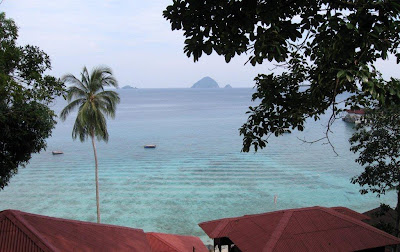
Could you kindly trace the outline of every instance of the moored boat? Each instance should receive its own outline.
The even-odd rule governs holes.
[[[156,148],[156,145],[145,145],[144,148]]]
[[[54,155],[59,155],[64,153],[61,151],[52,151],[53,156]]]

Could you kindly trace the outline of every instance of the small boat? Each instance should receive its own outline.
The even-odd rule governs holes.
[[[156,145],[145,145],[144,148],[156,148]]]
[[[53,156],[54,155],[59,155],[64,153],[61,151],[52,151]]]

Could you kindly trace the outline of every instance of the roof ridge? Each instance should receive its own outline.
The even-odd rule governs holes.
[[[272,233],[270,238],[264,247],[263,250],[265,252],[273,251],[273,250],[277,243],[280,238],[281,235],[285,229],[294,211],[292,210],[293,211],[288,211],[283,213],[283,215],[280,220],[273,233]]]
[[[313,206],[311,207],[306,207],[296,208],[286,209],[278,210],[270,212],[261,213],[255,214],[244,215],[239,217],[233,218],[230,219],[246,218],[249,218],[257,216],[269,215],[272,214],[289,212],[300,211],[307,211],[314,208],[315,209],[321,208],[321,206]]]
[[[344,219],[358,225],[363,227],[373,232],[378,233],[385,236],[390,239],[394,240],[393,238],[398,239],[396,240],[400,241],[400,238],[394,236],[389,234],[370,225],[362,221],[357,219],[341,213],[329,208],[321,207],[321,210],[331,214],[342,219]]]
[[[354,217],[355,218],[359,220],[368,220],[371,219],[369,216],[363,213],[360,213],[352,209],[346,207],[340,206],[336,206],[338,207],[328,207],[328,208],[336,211],[345,215],[352,217],[353,214],[356,215],[358,215],[360,218]],[[346,212],[350,212],[352,215],[350,215],[343,212]],[[342,213],[341,210],[343,211]],[[362,219],[361,218],[362,217]]]
[[[39,241],[39,244],[35,244],[38,246],[42,248],[40,249],[51,251],[60,251],[54,247],[46,238],[41,235],[39,231],[34,228],[27,220],[25,220],[23,216],[21,216],[22,211],[14,210],[4,210],[6,211],[6,215],[10,221],[17,225],[16,221],[20,222],[23,227],[23,228],[27,229],[28,233],[26,233],[27,236],[34,241],[36,240]],[[11,216],[16,219],[15,220],[15,221],[9,218]],[[42,245],[42,243],[45,247],[44,249]]]
[[[70,223],[70,222],[79,224],[92,225],[97,226],[117,228],[133,230],[139,231],[143,231],[143,229],[129,227],[116,225],[110,224],[98,223],[87,221],[78,220],[70,219],[63,218],[50,216],[34,214],[32,213],[24,212],[16,210],[11,210],[13,211],[17,211],[21,213],[21,214],[33,216],[38,218],[54,220],[57,221]]]
[[[200,222],[198,225],[206,224],[214,222],[220,222],[227,219],[231,219],[235,217],[226,217],[228,218],[223,218],[219,219],[211,220],[203,222]]]
[[[156,232],[147,232],[145,233],[155,234],[168,235],[177,236],[188,237],[199,238],[199,237],[192,235],[188,235],[172,234],[168,233]]]
[[[221,222],[225,220],[232,220],[248,218],[253,218],[251,217],[266,215],[279,213],[283,212],[294,211],[305,211],[309,210],[313,208],[321,208],[321,206],[313,206],[311,207],[306,207],[287,209],[283,209],[270,212],[258,213],[252,214],[248,214],[236,217],[231,217],[219,219],[212,220],[199,223],[198,225],[206,224],[214,222]]]
[[[165,244],[174,249],[178,252],[179,250],[172,244],[168,242],[163,239],[158,235],[160,233],[154,233],[152,234],[159,238],[160,241]]]
[[[210,235],[210,238],[218,237],[218,235],[222,232],[223,228],[224,228],[230,223],[231,219],[227,218],[227,219],[222,220],[216,227]]]

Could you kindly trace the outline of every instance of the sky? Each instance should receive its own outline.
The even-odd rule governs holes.
[[[172,4],[172,0],[33,0],[3,0],[0,6],[0,11],[6,12],[6,17],[14,20],[19,28],[19,45],[29,44],[38,46],[50,56],[52,64],[52,70],[47,73],[59,78],[67,73],[79,75],[85,65],[89,69],[99,65],[105,65],[112,68],[120,86],[128,85],[140,88],[187,88],[203,77],[208,76],[216,80],[221,87],[229,84],[233,87],[254,87],[254,79],[258,73],[270,74],[273,70],[273,65],[268,62],[254,67],[250,64],[243,65],[247,61],[248,55],[237,56],[227,64],[222,56],[218,56],[215,52],[211,56],[203,55],[198,62],[193,62],[193,58],[188,58],[183,51],[185,37],[182,31],[172,31],[169,22],[161,16],[166,6]],[[387,61],[379,61],[376,66],[386,78],[390,76],[400,78],[400,66],[395,64],[395,59],[392,55]]]

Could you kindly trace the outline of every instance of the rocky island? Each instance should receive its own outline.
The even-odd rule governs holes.
[[[121,88],[123,89],[135,89],[137,88],[127,85],[123,87]]]
[[[223,88],[231,89],[233,87],[229,84],[228,84]]]
[[[219,88],[219,86],[217,82],[211,78],[209,77],[205,77],[193,84],[191,88]]]

